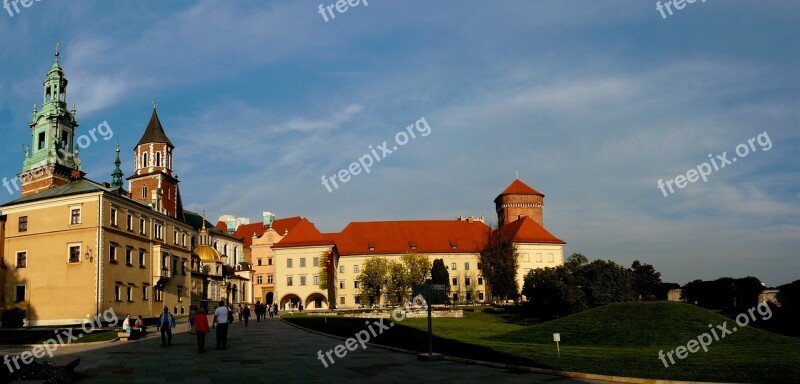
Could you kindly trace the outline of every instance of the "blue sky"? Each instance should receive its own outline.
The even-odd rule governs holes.
[[[519,174],[520,179],[545,194],[544,227],[567,242],[566,253],[580,252],[592,259],[611,259],[628,267],[635,258],[654,265],[667,281],[682,283],[698,278],[757,276],[770,286],[800,279],[800,170],[798,166],[800,101],[800,3],[793,1],[697,1],[663,20],[653,1],[368,1],[326,22],[318,11],[319,1],[135,1],[79,1],[42,0],[12,16],[0,8],[0,126],[4,137],[0,154],[0,177],[14,177],[21,169],[33,103],[41,104],[42,81],[53,60],[54,43],[62,42],[61,62],[70,83],[68,103],[76,103],[81,135],[106,120],[115,134],[109,141],[99,140],[80,152],[85,170],[93,181],[110,181],[116,143],[121,144],[125,176],[132,174],[132,152],[150,117],[153,98],[158,100],[159,117],[176,148],[175,166],[186,207],[215,216],[228,213],[257,220],[263,211],[308,217],[323,231],[339,231],[350,221],[409,219],[451,219],[463,215],[482,215],[496,222],[492,200]],[[431,134],[416,138],[331,192],[320,183],[387,140],[391,149],[395,135],[424,116]],[[658,179],[669,180],[726,151],[730,160],[737,145],[765,132],[773,144],[767,152],[756,142],[752,153],[667,197],[657,188]],[[0,202],[16,198],[0,189]]]

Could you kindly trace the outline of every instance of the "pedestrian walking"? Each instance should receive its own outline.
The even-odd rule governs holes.
[[[242,322],[243,318],[243,311],[242,304],[239,304],[239,306],[237,310],[239,321],[240,322]]]
[[[248,322],[250,315],[250,309],[248,305],[245,305],[244,309],[242,311],[242,317],[244,321],[246,327],[248,326]]]
[[[193,321],[195,325],[195,331],[198,345],[199,353],[205,353],[205,345],[206,335],[209,331],[208,317],[204,309],[200,307],[194,316]]]
[[[162,347],[172,346],[172,330],[176,325],[176,321],[173,315],[169,312],[169,308],[165,306],[162,313],[159,318],[157,326],[157,331],[161,331]]]
[[[216,329],[216,350],[223,350],[227,349],[227,336],[229,324],[229,319],[232,318],[232,312],[221,299],[218,304],[213,319],[212,329]]]
[[[189,330],[190,334],[193,330],[194,324],[194,318],[197,312],[197,307],[193,305],[191,305],[189,311]]]

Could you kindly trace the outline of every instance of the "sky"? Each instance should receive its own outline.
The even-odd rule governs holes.
[[[121,148],[124,174],[131,176],[133,150],[149,120],[155,100],[164,129],[176,147],[174,168],[179,177],[184,207],[216,217],[225,213],[260,221],[263,211],[308,218],[323,232],[338,232],[351,221],[454,219],[462,215],[484,216],[490,225],[497,222],[493,201],[516,177],[544,194],[544,227],[566,242],[565,256],[578,251],[590,259],[609,259],[627,267],[635,260],[653,264],[665,281],[683,284],[695,279],[755,276],[771,287],[800,279],[800,111],[800,1],[700,1],[659,11],[655,1],[358,1],[340,13],[333,1],[38,1],[0,10],[0,177],[13,178],[22,168],[33,104],[42,104],[42,82],[54,59],[55,42],[61,43],[60,61],[69,82],[67,102],[76,105],[80,136],[106,122],[114,134],[86,140],[80,156],[88,179],[110,182],[117,143]],[[0,188],[0,203],[19,197]]]

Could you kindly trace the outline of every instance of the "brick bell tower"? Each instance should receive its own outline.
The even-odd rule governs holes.
[[[513,222],[525,216],[532,218],[537,223],[543,227],[543,215],[542,215],[544,195],[521,181],[517,178],[494,200],[498,217],[498,228],[502,228],[506,224]]]
[[[151,117],[143,135],[134,150],[134,174],[128,178],[131,197],[138,202],[152,206],[157,211],[178,219],[183,219],[182,204],[178,184],[179,182],[173,171],[173,154],[174,146],[167,136],[158,117],[155,102]]]
[[[80,178],[85,174],[80,171],[79,146],[75,145],[75,132],[79,124],[75,116],[76,112],[74,104],[71,110],[68,109],[66,98],[68,82],[59,62],[59,46],[56,44],[55,61],[49,70],[43,84],[43,99],[41,110],[37,110],[34,104],[32,120],[29,124],[32,138],[31,145],[25,147],[25,158],[22,171],[18,176],[21,181],[21,196],[26,197],[66,184],[75,179]]]

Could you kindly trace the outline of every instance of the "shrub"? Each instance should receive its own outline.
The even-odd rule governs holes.
[[[13,308],[9,309],[3,310],[0,316],[0,320],[2,321],[2,328],[21,328],[24,324],[24,320],[26,316],[26,311],[19,308]]]

